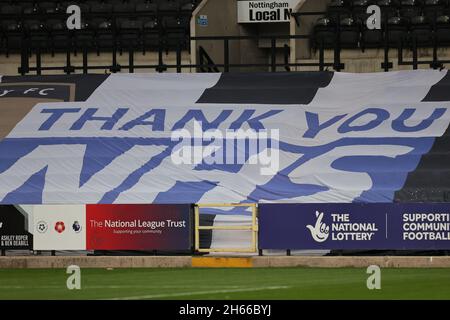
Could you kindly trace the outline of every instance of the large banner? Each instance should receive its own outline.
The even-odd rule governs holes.
[[[37,205],[33,207],[34,227],[34,250],[164,250],[168,251],[175,250],[190,250],[192,244],[191,205]]]
[[[5,124],[0,143],[0,204],[128,204],[239,203],[244,202],[263,203],[372,202],[387,203],[395,201],[446,201],[450,195],[450,144],[448,127],[450,122],[450,74],[446,71],[419,70],[399,72],[356,74],[326,72],[193,74],[114,74],[97,78],[85,76],[49,78],[44,90],[34,79],[1,77],[0,121]],[[73,99],[70,91],[61,91],[52,83],[56,82],[75,82]],[[36,101],[36,105],[16,109],[16,103]],[[56,103],[44,100],[53,94],[61,94]]]
[[[323,204],[260,204],[259,209],[259,245],[261,249],[375,249],[379,250],[388,249],[408,249],[412,250],[443,249],[450,249],[450,204],[425,204],[419,203],[397,204]]]
[[[31,250],[33,245],[33,235],[28,230],[28,222],[23,212],[15,206],[9,205],[0,205],[0,250]]]
[[[88,205],[86,209],[87,233],[87,250],[93,250],[190,250],[192,245],[191,216],[190,205]]]

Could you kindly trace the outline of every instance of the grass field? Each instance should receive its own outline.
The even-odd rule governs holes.
[[[364,269],[271,268],[265,269],[116,269],[112,270],[98,269],[82,269],[81,274],[82,289],[69,291],[66,287],[67,275],[63,269],[0,269],[0,299],[184,299],[188,300],[193,299],[450,299],[450,269],[382,269],[381,290],[368,290],[366,286],[367,275]]]

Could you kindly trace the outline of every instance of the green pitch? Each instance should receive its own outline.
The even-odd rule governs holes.
[[[68,275],[61,269],[28,270],[24,269],[0,269],[0,299],[181,299],[185,300],[194,299],[450,299],[450,269],[382,269],[381,290],[368,290],[366,286],[367,275],[364,269],[270,268],[266,269],[116,269],[112,270],[98,269],[81,269],[81,290],[68,290],[66,286]]]

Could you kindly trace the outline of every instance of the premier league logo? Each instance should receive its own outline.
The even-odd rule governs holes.
[[[78,221],[74,221],[74,222],[72,226],[73,231],[77,233],[81,232],[82,228],[79,222]]]

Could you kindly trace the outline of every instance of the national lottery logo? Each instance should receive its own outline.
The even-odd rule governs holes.
[[[316,222],[314,226],[312,225],[308,225],[306,226],[309,230],[314,241],[321,243],[326,241],[328,239],[329,235],[329,226],[323,222],[322,222],[324,214],[325,213],[316,211]]]

